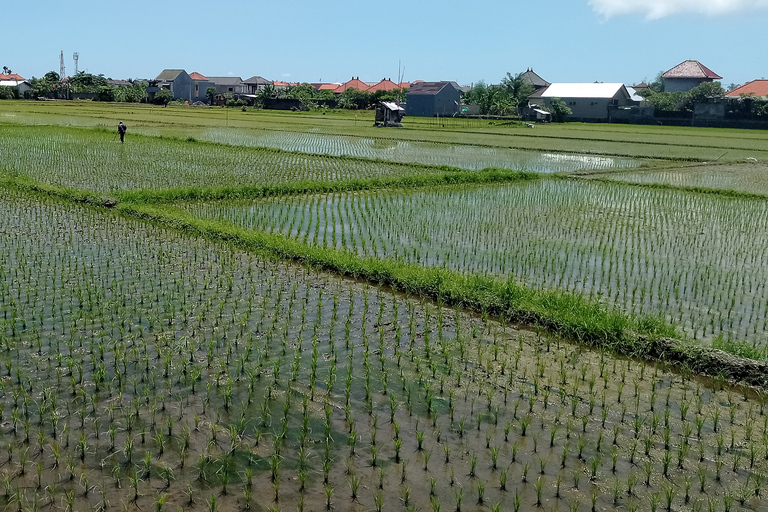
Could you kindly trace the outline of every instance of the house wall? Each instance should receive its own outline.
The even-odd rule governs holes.
[[[609,106],[629,106],[633,103],[625,98],[621,94],[617,94],[615,103],[613,98],[561,98],[572,111],[571,115],[567,116],[567,120],[580,121],[607,121],[609,117]],[[543,98],[545,104],[548,108],[551,107],[551,98]]]
[[[207,103],[209,100],[206,94],[207,88],[216,85],[211,81],[194,81],[192,95],[193,93],[193,100],[194,102],[198,101],[202,102]]]
[[[428,95],[408,94],[406,103],[407,115],[417,117],[450,116],[460,111],[460,106],[455,105],[460,102],[461,96],[460,92],[449,84],[435,95]]]
[[[665,92],[685,92],[690,90],[704,82],[713,81],[709,79],[687,78],[664,78],[664,88]]]
[[[193,101],[193,81],[189,75],[185,72],[181,72],[173,82],[171,88],[174,99],[180,99],[192,102]]]
[[[224,85],[218,84],[213,84],[216,86],[216,90],[217,94],[225,94],[229,93],[234,94],[243,94],[247,93],[244,84],[228,84]]]

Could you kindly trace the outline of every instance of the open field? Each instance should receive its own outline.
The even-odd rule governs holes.
[[[0,505],[17,510],[277,510],[430,511],[762,510],[768,461],[765,344],[765,207],[753,198],[495,170],[476,171],[401,162],[385,148],[401,147],[422,159],[454,144],[463,158],[518,148],[575,158],[593,155],[736,163],[747,156],[767,161],[765,132],[593,125],[537,126],[535,130],[468,120],[413,120],[406,130],[373,130],[369,113],[284,113],[69,103],[0,102],[0,480]],[[341,153],[346,145],[359,156],[343,157],[252,147],[252,142],[271,139],[271,146]],[[125,145],[110,142],[118,118],[130,126]],[[700,342],[716,335],[714,345],[753,360],[729,356]]]
[[[267,261],[241,251],[108,213],[53,200],[0,191],[2,272],[4,391],[0,409],[3,419],[2,477],[7,505],[23,509],[57,506],[71,510],[114,508],[172,510],[324,510],[525,510],[543,506],[547,510],[587,510],[591,506],[637,510],[661,507],[725,510],[760,506],[768,456],[765,397],[652,365],[579,348],[556,338],[330,276]]]

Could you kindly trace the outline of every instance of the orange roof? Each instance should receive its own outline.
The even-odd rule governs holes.
[[[25,81],[25,78],[15,73],[8,74],[4,74],[0,73],[0,80],[12,80]]]
[[[335,89],[334,88],[334,93],[341,93],[348,89],[352,89],[353,88],[362,91],[366,91],[370,88],[370,84],[363,82],[357,78],[352,78],[352,79],[340,85]]]
[[[209,79],[203,75],[197,72],[193,72],[189,75],[192,80],[199,81],[209,81]]]
[[[754,80],[743,85],[725,94],[727,97],[739,98],[741,94],[748,95],[753,95],[756,97],[768,97],[768,80],[762,79]]]
[[[334,90],[341,84],[336,83],[332,83],[330,84],[322,84],[321,83],[317,90]]]
[[[367,91],[372,93],[379,91],[391,91],[402,87],[388,79],[383,79],[378,83],[371,86]]]

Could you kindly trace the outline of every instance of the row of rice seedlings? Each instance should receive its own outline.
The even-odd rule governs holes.
[[[587,155],[575,155],[544,153],[503,148],[494,148],[466,145],[452,145],[407,141],[393,139],[343,136],[330,134],[266,130],[262,131],[235,129],[209,129],[202,135],[201,139],[225,144],[276,148],[282,150],[339,156],[343,155],[408,163],[415,162],[432,165],[446,165],[473,170],[478,170],[491,167],[544,173],[569,172],[580,170],[607,170],[639,166],[639,162],[633,159]]]
[[[657,368],[575,348],[554,339],[393,294],[293,268],[266,264],[243,254],[116,218],[54,203],[31,203],[6,196],[0,230],[14,235],[3,239],[3,253],[14,255],[21,272],[4,269],[5,299],[14,301],[15,320],[4,327],[2,416],[6,424],[5,500],[22,508],[55,503],[74,509],[129,505],[197,510],[262,505],[278,508],[393,508],[430,510],[472,505],[531,507],[547,502],[621,504],[644,508],[663,499],[676,506],[758,500],[768,452],[759,437],[767,438],[763,399],[751,400],[748,392],[701,387],[686,373],[679,377]],[[707,495],[686,479],[695,468]],[[614,495],[595,495],[594,488],[611,487]]]
[[[346,159],[266,149],[208,144],[141,136],[130,137],[127,144],[115,144],[110,133],[89,130],[46,127],[7,126],[0,134],[0,140],[5,158],[0,166],[0,176],[26,175],[35,180],[54,185],[100,192],[141,189],[164,189],[171,184],[175,187],[230,186],[277,184],[307,181],[334,181],[354,179],[393,177],[431,173],[429,168]]]
[[[284,233],[310,244],[329,246],[363,255],[454,269],[462,272],[512,276],[531,286],[563,289],[603,301],[630,314],[661,315],[681,327],[694,339],[710,339],[717,335],[740,340],[759,340],[768,327],[768,294],[763,273],[765,252],[759,232],[768,230],[766,212],[763,203],[662,190],[639,189],[603,183],[546,181],[505,186],[450,188],[438,191],[357,193],[242,204],[202,204],[188,207],[196,215],[227,220],[248,228]]]
[[[763,167],[751,164],[741,165],[742,166],[733,165],[729,167],[720,166],[711,168],[703,167],[688,167],[677,169],[671,169],[637,172],[618,172],[609,176],[602,175],[598,177],[607,177],[613,180],[640,183],[664,184],[679,187],[690,187],[742,192],[749,194],[768,194],[768,185]]]

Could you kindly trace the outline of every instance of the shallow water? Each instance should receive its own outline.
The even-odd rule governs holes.
[[[595,155],[562,154],[476,146],[406,141],[310,133],[248,131],[231,129],[210,129],[203,133],[202,140],[237,145],[268,147],[291,151],[327,154],[337,156],[343,155],[387,160],[406,163],[418,163],[434,165],[448,165],[473,170],[495,167],[544,173],[569,172],[580,170],[603,170],[640,167],[640,162],[634,159]]]

